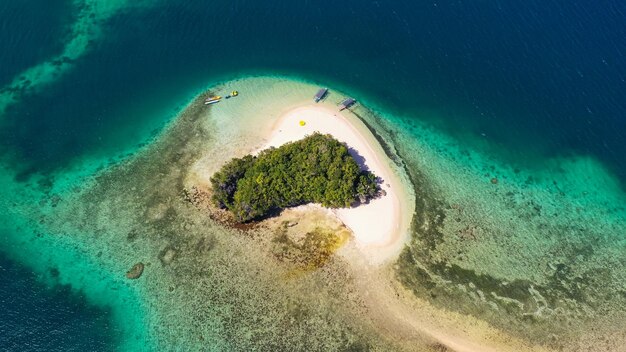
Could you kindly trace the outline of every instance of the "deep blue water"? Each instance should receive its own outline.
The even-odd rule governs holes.
[[[149,9],[127,11],[104,23],[104,34],[61,80],[35,94],[25,95],[19,103],[12,106],[0,123],[0,150],[4,161],[18,172],[18,181],[26,181],[35,174],[47,175],[71,165],[77,158],[93,155],[111,157],[143,141],[168,118],[189,94],[213,81],[251,73],[291,74],[344,88],[371,99],[393,113],[426,121],[470,144],[484,138],[509,161],[532,166],[551,156],[590,154],[600,159],[626,184],[626,12],[626,3],[617,0],[495,1],[364,1],[360,0],[265,2],[251,0],[211,1],[164,1]],[[0,85],[9,82],[15,74],[59,51],[68,26],[76,14],[69,1],[32,0],[0,3]],[[29,290],[1,290],[6,294],[21,292],[9,299],[61,299],[60,294],[39,288],[29,280]],[[76,319],[104,324],[91,308],[76,304],[70,315]],[[16,268],[2,273],[12,278],[25,276]],[[23,311],[25,315],[38,314],[34,306]],[[37,319],[27,323],[38,325]]]
[[[0,350],[7,351],[109,351],[114,350],[116,329],[110,323],[107,311],[88,305],[84,297],[67,286],[56,284],[50,286],[40,283],[37,276],[32,272],[6,258],[4,254],[0,252],[0,308],[2,314],[0,320]],[[53,268],[48,275],[54,280],[55,272]]]
[[[68,0],[52,0],[45,2],[38,0],[22,0],[20,1],[4,1],[0,3],[0,41],[2,48],[0,52],[0,85],[4,85],[13,80],[15,74],[45,59],[52,53],[62,50],[64,38],[66,34],[65,24],[70,21],[75,12],[68,5],[72,2]]]
[[[555,154],[592,153],[610,165],[622,178],[626,178],[624,134],[626,130],[626,59],[626,4],[614,0],[608,1],[443,2],[394,1],[392,5],[381,2],[346,1],[339,7],[328,1],[275,4],[250,1],[214,1],[209,7],[202,1],[171,1],[146,11],[134,11],[114,18],[106,24],[106,37],[76,64],[76,69],[44,93],[24,99],[24,103],[11,109],[8,125],[0,131],[7,146],[22,165],[38,165],[27,172],[46,171],[64,166],[79,155],[121,144],[129,138],[118,126],[130,126],[130,130],[159,127],[152,116],[136,114],[131,118],[123,112],[151,102],[156,106],[181,92],[181,86],[196,87],[216,79],[248,72],[292,73],[311,79],[357,88],[362,95],[374,98],[391,111],[406,114],[427,109],[435,113],[419,116],[458,136],[486,138],[520,160]],[[19,47],[16,55],[27,55],[32,48]],[[15,64],[15,73],[23,67]]]

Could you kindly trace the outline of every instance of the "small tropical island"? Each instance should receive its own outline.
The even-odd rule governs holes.
[[[272,98],[293,93],[290,85],[278,85],[279,89],[258,89],[246,82],[247,89],[234,100],[210,105],[210,116],[223,133],[222,140],[216,141],[222,149],[214,155],[200,158],[186,178],[189,200],[209,209],[212,217],[227,227],[247,229],[257,226],[270,227],[279,224],[311,224],[311,228],[340,225],[352,239],[362,258],[375,265],[381,265],[395,259],[407,241],[414,205],[408,181],[402,177],[402,167],[389,158],[383,144],[355,112],[360,108],[342,109],[345,100],[342,96],[311,103],[307,95],[300,94],[284,99]],[[241,123],[241,116],[248,116],[245,124]],[[313,91],[313,86],[301,91]],[[238,87],[243,87],[242,82],[236,82]],[[259,105],[258,101],[271,102]]]
[[[247,155],[242,158],[234,158],[220,169],[211,179],[213,191],[212,199],[216,206],[231,211],[237,222],[246,222],[265,217],[278,210],[310,203],[316,203],[329,208],[348,208],[365,203],[381,194],[377,178],[372,172],[362,169],[350,153],[347,145],[338,141],[329,134],[322,134],[317,132],[300,140],[263,150],[257,156]]]

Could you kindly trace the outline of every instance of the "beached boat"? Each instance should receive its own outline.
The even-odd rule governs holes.
[[[339,105],[340,107],[340,111],[346,109],[347,109],[356,103],[356,100],[352,98],[346,98],[346,99],[342,101]]]
[[[221,101],[222,97],[220,96],[211,96],[213,97],[206,98],[204,102],[205,105],[213,104],[218,102]]]
[[[321,88],[314,97],[314,101],[317,103],[322,100],[326,96],[328,92],[328,88]]]

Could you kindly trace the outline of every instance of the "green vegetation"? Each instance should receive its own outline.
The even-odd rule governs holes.
[[[211,178],[213,189],[213,200],[217,206],[230,210],[240,223],[263,217],[275,210],[310,203],[318,203],[331,208],[348,207],[358,203],[362,203],[377,196],[380,190],[377,184],[375,175],[368,171],[362,171],[357,163],[349,153],[346,146],[330,136],[316,133],[299,141],[263,151],[255,157],[249,155],[242,158],[235,158],[229,162]]]

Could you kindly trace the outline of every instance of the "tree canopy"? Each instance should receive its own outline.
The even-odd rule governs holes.
[[[326,207],[336,208],[347,207],[367,201],[377,196],[380,190],[373,173],[361,170],[355,159],[351,156],[346,145],[338,141],[331,136],[316,133],[299,141],[288,143],[282,146],[265,150],[256,156],[248,155],[242,158],[234,158],[221,168],[211,179],[213,190],[212,199],[217,206],[230,210],[238,222],[245,222],[266,216],[272,211],[309,203],[318,203]]]

